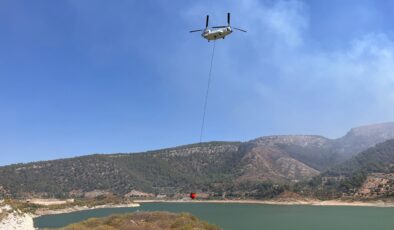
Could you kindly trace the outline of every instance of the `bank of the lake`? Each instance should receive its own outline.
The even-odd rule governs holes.
[[[72,206],[62,209],[52,209],[48,208],[42,209],[38,209],[35,213],[35,215],[40,216],[50,215],[61,214],[76,212],[81,211],[91,210],[107,208],[133,208],[140,207],[140,203],[128,203],[126,204],[110,204],[94,206],[90,207],[86,206]]]
[[[130,208],[108,208],[89,210],[63,214],[42,216],[35,219],[35,226],[41,228],[47,227],[49,228],[62,227],[67,225],[85,220],[92,217],[103,217],[111,215],[139,211],[153,211],[188,212],[210,223],[218,225],[224,229],[233,230],[243,229],[254,230],[267,229],[286,230],[290,229],[295,230],[313,230],[317,229],[326,230],[336,229],[357,230],[368,230],[373,229],[386,230],[392,230],[394,225],[394,208],[335,206],[288,205],[247,204],[227,203],[187,203],[183,202],[173,203],[159,202],[161,203],[143,203],[140,207]]]
[[[144,203],[222,203],[251,204],[274,205],[300,205],[323,206],[347,206],[370,207],[380,207],[384,208],[388,207],[390,208],[394,208],[394,200],[374,200],[368,201],[346,200],[324,200],[326,201],[315,199],[303,199],[295,200],[297,199],[287,200],[248,200],[242,199],[238,200],[232,199],[234,200],[192,200],[188,199],[174,200],[150,200],[144,199],[146,200],[134,200],[134,202],[139,204]]]

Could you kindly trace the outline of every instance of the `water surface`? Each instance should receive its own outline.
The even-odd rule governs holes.
[[[394,230],[394,208],[354,207],[344,207],[302,206],[265,205],[257,204],[215,204],[211,203],[207,204],[201,203],[146,203],[137,208],[110,208],[82,211],[72,213],[44,216],[34,219],[35,226],[41,228],[48,228],[63,227],[69,224],[85,220],[92,217],[102,217],[115,214],[139,211],[159,211],[182,212],[188,212],[204,220],[228,230],[303,230],[367,230],[375,229],[380,230]]]

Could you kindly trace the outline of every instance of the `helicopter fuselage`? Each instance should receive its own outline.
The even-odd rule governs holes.
[[[232,30],[230,26],[227,27],[218,29],[209,30],[211,29],[208,29],[206,30],[200,35],[209,41],[213,40],[222,39],[223,39],[228,35],[232,33]]]

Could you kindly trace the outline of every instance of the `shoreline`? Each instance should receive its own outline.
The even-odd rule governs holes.
[[[27,224],[30,227],[33,222],[35,218],[48,215],[55,215],[89,210],[93,210],[105,208],[115,208],[140,207],[140,204],[149,203],[187,203],[194,204],[192,203],[233,204],[246,204],[269,205],[296,206],[294,205],[303,206],[320,206],[333,207],[337,206],[348,207],[366,207],[389,208],[394,208],[394,201],[389,201],[389,202],[380,200],[370,201],[354,201],[332,200],[323,201],[314,199],[296,200],[192,200],[188,199],[170,200],[163,200],[165,199],[157,200],[154,199],[150,200],[134,200],[134,203],[122,204],[109,204],[90,207],[84,206],[75,206],[63,209],[54,210],[46,209],[37,210],[36,214],[29,214],[25,216]],[[0,226],[0,230],[2,229]]]
[[[36,211],[33,218],[36,218],[41,216],[50,215],[62,214],[75,212],[82,211],[99,209],[106,208],[121,208],[136,207],[140,207],[139,203],[131,203],[126,204],[108,204],[95,206],[91,207],[85,206],[75,206],[63,209],[52,210],[50,209],[40,209]]]
[[[333,206],[356,207],[367,207],[390,208],[394,208],[394,201],[389,202],[385,202],[381,200],[371,201],[367,202],[361,201],[352,201],[330,200],[325,201],[317,200],[292,200],[288,201],[266,200],[191,200],[187,199],[173,200],[134,200],[134,203],[128,204],[109,204],[96,206],[92,207],[84,206],[75,206],[63,209],[54,210],[46,209],[41,209],[37,210],[35,214],[31,214],[32,217],[35,218],[47,215],[53,215],[69,213],[81,211],[92,210],[106,208],[119,208],[138,207],[142,206],[139,204],[150,203],[191,203],[189,204],[198,203],[226,204],[247,204],[270,205],[283,205],[292,206],[296,205],[311,206]]]
[[[216,203],[220,204],[220,203],[224,204],[228,203],[231,204],[250,204],[273,205],[294,205],[317,206],[348,206],[367,207],[371,207],[394,208],[394,202],[385,202],[381,200],[371,201],[367,202],[361,201],[352,201],[330,200],[325,201],[317,200],[301,200],[287,201],[265,200],[135,200],[135,202],[140,204],[145,203]]]

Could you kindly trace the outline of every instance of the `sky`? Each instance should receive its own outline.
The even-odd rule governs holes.
[[[231,12],[232,25],[245,29],[247,33],[235,32],[225,39],[217,41],[215,53],[203,141],[245,141],[267,135],[298,134],[314,134],[334,138],[342,137],[351,127],[394,120],[394,38],[393,1],[350,0],[346,1],[256,0],[203,1],[187,0],[154,0],[85,1],[75,0],[53,1],[1,0],[0,5],[0,165],[63,158],[98,153],[138,152],[198,142],[213,42],[209,43],[198,34],[187,31],[204,27],[206,14],[210,14],[210,25],[222,25],[226,23],[226,13]]]

